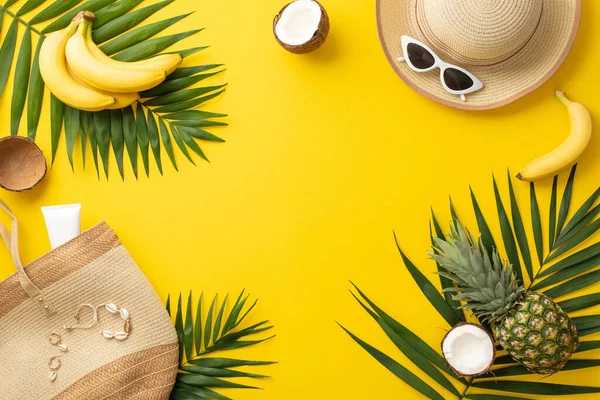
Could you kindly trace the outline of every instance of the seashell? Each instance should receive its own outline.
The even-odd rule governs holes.
[[[129,313],[125,308],[121,308],[120,311],[121,316],[125,321],[129,320]]]
[[[57,346],[61,351],[66,353],[67,352],[69,351],[68,346],[64,344],[60,343],[62,344],[57,345]]]
[[[118,312],[118,308],[117,305],[110,303],[112,304],[108,304],[105,306],[107,311],[110,313],[115,314]]]
[[[128,337],[128,333],[120,331],[114,334],[114,338],[120,341],[124,340]]]
[[[52,371],[49,376],[50,381],[53,382],[57,379],[57,371]]]
[[[106,329],[102,333],[103,336],[108,339],[112,339],[114,337],[111,331],[110,331]]]
[[[127,320],[124,325],[124,331],[128,334],[130,333],[131,329],[131,324],[129,320]]]

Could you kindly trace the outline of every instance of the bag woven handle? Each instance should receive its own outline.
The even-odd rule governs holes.
[[[50,315],[54,313],[54,309],[47,300],[41,291],[29,278],[24,268],[20,258],[18,244],[18,224],[17,219],[6,204],[0,199],[0,208],[4,210],[12,219],[12,235],[6,226],[0,222],[0,235],[11,252],[12,258],[17,270],[17,274],[21,285],[24,290],[46,315]]]

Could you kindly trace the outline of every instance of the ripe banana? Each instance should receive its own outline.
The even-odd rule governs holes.
[[[67,42],[77,29],[77,23],[73,22],[65,29],[51,33],[45,40],[40,51],[39,62],[40,72],[45,83],[51,92],[60,100],[64,103],[75,108],[86,111],[97,111],[102,110],[114,104],[116,100],[114,97],[99,92],[89,87],[81,85],[72,78],[67,69],[65,51]]]
[[[162,70],[168,75],[172,73],[183,61],[182,57],[178,54],[163,54],[144,60],[133,62],[124,62],[116,60],[106,55],[92,40],[92,35],[91,26],[85,31],[86,42],[89,49],[93,56],[98,60],[107,65],[122,68],[126,68]]]
[[[82,16],[84,20],[79,26],[76,33],[68,40],[66,47],[66,57],[69,65],[76,75],[88,84],[94,87],[105,91],[119,93],[125,93],[140,92],[154,87],[166,79],[166,74],[164,70],[133,68],[120,68],[105,64],[97,60],[92,54],[87,46],[84,34],[92,22],[88,21],[93,18],[93,12],[91,17],[86,13]]]
[[[111,110],[124,108],[132,104],[140,98],[139,93],[120,93],[108,92],[96,89],[86,83],[77,76],[67,64],[67,68],[72,78],[81,85],[97,91],[112,97],[117,101],[111,106],[105,108]]]
[[[585,149],[591,139],[592,131],[592,119],[588,110],[581,104],[570,101],[562,91],[557,91],[555,95],[566,107],[570,116],[571,126],[570,134],[566,140],[554,150],[545,155],[533,160],[522,169],[516,178],[526,181],[534,181],[546,178],[554,175],[561,170],[573,165]]]

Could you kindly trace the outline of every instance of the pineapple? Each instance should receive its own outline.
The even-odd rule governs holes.
[[[454,298],[464,303],[463,308],[472,311],[480,322],[490,324],[495,338],[506,351],[519,363],[531,372],[544,375],[550,375],[559,371],[566,363],[579,345],[577,329],[574,323],[563,310],[546,295],[535,292],[526,292],[524,287],[513,275],[513,268],[507,261],[502,262],[494,248],[491,260],[481,240],[478,241],[456,221],[455,227],[451,223],[451,233],[445,241],[434,237],[434,252],[429,255],[439,263],[445,271],[439,273],[456,283],[457,287],[444,290],[457,293]]]

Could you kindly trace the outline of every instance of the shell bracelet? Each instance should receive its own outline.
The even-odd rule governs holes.
[[[123,341],[129,337],[131,330],[130,313],[124,308],[119,308],[115,303],[110,303],[97,306],[89,304],[82,304],[77,310],[75,315],[76,325],[63,325],[62,328],[65,332],[70,332],[74,330],[87,330],[97,326],[100,332],[104,338],[110,340],[114,339],[118,341]],[[113,333],[110,329],[101,329],[98,316],[100,308],[104,308],[108,313],[112,314],[119,315],[123,321],[123,329]],[[50,357],[48,364],[50,371],[49,378],[51,382],[55,382],[58,376],[58,372],[62,365],[61,358],[63,354]],[[69,352],[68,346],[63,343],[63,339],[61,333],[54,331],[49,336],[49,341],[51,345],[56,347],[63,353]],[[89,308],[92,312],[92,321],[87,325],[82,325],[80,313],[83,308]]]

